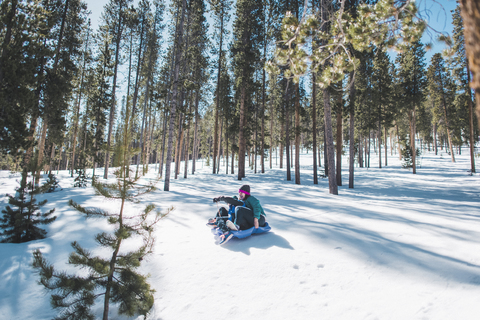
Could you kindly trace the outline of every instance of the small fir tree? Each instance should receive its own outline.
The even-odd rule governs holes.
[[[61,187],[59,185],[59,182],[57,178],[54,174],[50,172],[48,175],[48,177],[44,187],[45,188],[47,193],[49,193],[54,192],[57,188]]]
[[[47,232],[37,225],[44,225],[52,223],[57,217],[52,215],[55,209],[50,210],[45,213],[40,213],[38,209],[47,203],[47,199],[36,203],[35,195],[41,192],[43,188],[34,188],[31,182],[27,182],[27,172],[23,171],[19,188],[17,188],[15,196],[7,195],[9,199],[8,204],[4,210],[2,210],[3,216],[0,220],[0,229],[4,230],[0,234],[4,237],[1,242],[20,243],[45,238]]]
[[[405,168],[413,168],[413,164],[412,149],[409,140],[405,139],[400,142],[402,146],[401,148],[402,154],[402,167]],[[416,152],[416,158],[417,160],[420,155],[420,151],[417,147]]]
[[[98,297],[103,297],[103,319],[107,320],[111,302],[119,304],[119,313],[129,316],[140,315],[146,316],[154,303],[153,290],[147,282],[147,277],[136,271],[144,257],[152,251],[154,240],[152,234],[156,223],[164,216],[158,211],[153,215],[154,205],[149,205],[141,212],[135,215],[125,214],[125,202],[138,202],[138,197],[155,189],[152,184],[138,189],[136,183],[139,178],[133,179],[131,174],[127,174],[129,169],[128,163],[131,156],[139,151],[131,148],[130,130],[131,120],[129,113],[129,106],[127,106],[125,117],[126,121],[121,129],[119,154],[120,166],[116,172],[117,182],[112,184],[102,184],[92,178],[92,185],[95,189],[96,193],[110,199],[120,200],[120,208],[118,213],[112,213],[99,209],[87,209],[70,200],[70,205],[88,217],[102,217],[107,218],[108,223],[115,227],[114,233],[109,234],[104,232],[96,235],[95,239],[98,244],[110,251],[108,255],[95,256],[75,241],[71,244],[74,250],[70,255],[68,263],[87,271],[79,275],[69,275],[64,272],[56,271],[53,266],[48,263],[39,250],[34,251],[34,258],[33,267],[39,271],[40,277],[40,283],[53,292],[51,302],[53,308],[61,310],[57,319],[95,319],[91,309]],[[137,250],[127,251],[121,247],[127,241],[137,237],[143,238],[142,244]]]
[[[85,173],[85,169],[83,168],[77,168],[79,169],[75,169],[75,174],[76,172],[77,176],[74,180],[75,181],[74,186],[75,187],[82,187],[82,188],[87,186],[87,181],[88,179]]]

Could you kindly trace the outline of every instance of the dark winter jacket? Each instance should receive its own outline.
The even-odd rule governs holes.
[[[253,196],[249,195],[247,195],[244,201],[237,200],[231,197],[220,197],[219,200],[235,206],[243,206],[245,203],[245,207],[246,207],[252,210],[255,218],[260,219],[261,214],[262,215],[266,217],[266,215],[262,206],[261,205],[259,200]]]

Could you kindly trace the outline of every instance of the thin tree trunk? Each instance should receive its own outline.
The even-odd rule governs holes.
[[[185,122],[185,118],[184,118],[182,113],[180,113],[179,118],[178,132],[176,144],[175,159],[175,179],[177,179],[179,174],[181,158],[181,154],[183,145],[183,141]]]
[[[79,91],[78,93],[76,105],[77,105],[75,116],[74,127],[74,132],[72,146],[72,154],[71,173],[71,177],[73,177],[73,172],[75,168],[76,143],[77,136],[78,130],[78,126],[80,115],[80,109],[82,94],[84,79],[86,63],[86,58],[84,53],[83,60],[83,64],[80,82]],[[89,44],[89,39],[90,33],[87,28],[88,33],[87,34],[87,39],[85,43],[85,47],[84,51],[85,53],[87,49]]]
[[[446,129],[447,129],[447,136],[449,148],[451,156],[452,162],[455,162],[455,156],[453,150],[451,135],[448,118],[447,109],[445,101],[445,99],[443,99],[443,103]]]
[[[195,114],[194,135],[193,151],[192,164],[192,174],[196,173],[195,172],[196,166],[196,162],[198,155],[197,147],[198,143],[198,123],[200,120],[199,111],[198,113],[199,99],[199,89],[197,89],[195,93]]]
[[[379,168],[382,168],[382,153],[381,149],[382,133],[381,122],[379,118],[378,125],[378,129],[377,136],[378,140],[379,158]]]
[[[221,154],[222,137],[223,129],[223,117],[220,121],[220,129],[218,141],[217,158],[217,169],[216,173],[218,174],[219,173]]]
[[[122,36],[122,32],[123,16],[122,9],[123,11],[122,5],[120,5],[118,26],[116,44],[115,58],[114,69],[114,75],[112,89],[112,103],[110,111],[109,122],[109,127],[107,139],[107,149],[106,153],[105,158],[104,179],[108,179],[108,172],[110,160],[110,155],[111,139],[113,131],[113,124],[115,115],[116,99],[115,95],[116,91],[118,72],[118,68],[120,52],[120,44]]]
[[[350,88],[349,97],[350,103],[349,118],[350,116],[349,123],[349,181],[349,188],[354,188],[354,173],[355,151],[355,141],[354,137],[355,131],[354,122],[355,110],[355,106],[354,104],[356,92],[355,83],[355,73],[352,71],[350,74]]]
[[[388,154],[387,149],[387,141],[388,143],[387,134],[387,129],[388,128],[384,127],[384,135],[385,147],[384,151],[385,155],[385,166],[388,166],[387,158]]]
[[[470,88],[467,83],[467,85],[465,89],[468,91],[468,98],[469,120],[469,133],[470,131],[469,140],[470,149],[471,169],[471,173],[475,173],[475,157],[474,152],[475,148],[474,129],[473,118],[474,118],[473,114],[473,110],[472,93]],[[468,83],[470,83],[470,71],[469,66],[467,61],[467,67]]]
[[[342,99],[342,95],[339,95],[336,122],[336,176],[337,186],[342,186],[342,176],[341,174],[342,164],[343,138],[343,112]]]
[[[166,169],[166,173],[164,181],[164,191],[169,191],[170,181],[170,177],[172,157],[172,152],[174,129],[174,122],[176,114],[178,91],[179,74],[180,66],[180,61],[182,53],[181,46],[183,39],[183,30],[184,18],[186,7],[186,0],[182,0],[182,6],[181,17],[177,32],[177,44],[175,56],[174,79],[173,84],[171,104],[170,119],[169,128],[168,145],[167,152]]]
[[[415,135],[415,131],[416,133],[415,126],[415,107],[417,106],[414,106],[413,110],[409,112],[410,131],[410,135],[412,159],[412,166],[413,174],[416,174],[416,154]]]
[[[324,103],[325,121],[327,149],[328,165],[329,169],[328,171],[329,187],[329,191],[331,194],[338,195],[338,188],[336,178],[335,166],[334,149],[332,128],[331,111],[330,98],[330,94],[327,89],[323,90]]]
[[[312,137],[313,141],[312,145],[313,151],[312,149],[313,157],[313,182],[314,184],[318,184],[318,178],[317,151],[317,137],[316,108],[316,76],[315,72],[312,72]]]
[[[298,82],[295,86],[295,92],[296,90],[295,99],[295,184],[300,184],[300,101],[299,103],[300,98],[299,96],[300,94],[299,85]]]
[[[244,85],[241,88],[240,114],[239,133],[238,142],[239,146],[238,161],[238,180],[242,180],[243,177],[245,177],[245,147],[246,149],[245,142],[244,134],[245,112],[245,108],[246,90]]]

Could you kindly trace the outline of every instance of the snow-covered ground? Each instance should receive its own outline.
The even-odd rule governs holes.
[[[172,206],[176,208],[156,228],[156,250],[142,265],[142,272],[150,274],[150,283],[156,290],[154,307],[151,311],[150,319],[369,319],[480,319],[480,175],[469,175],[470,164],[468,155],[465,151],[453,164],[448,155],[424,154],[416,175],[402,168],[396,156],[389,156],[389,166],[379,169],[376,157],[372,158],[371,168],[355,168],[355,189],[348,189],[348,163],[343,166],[343,184],[337,197],[328,193],[327,179],[320,179],[318,186],[312,184],[311,153],[302,155],[301,186],[286,180],[285,169],[267,169],[265,174],[249,172],[243,181],[238,181],[235,175],[211,175],[211,167],[198,163],[199,171],[185,179],[172,180],[169,192],[163,192],[163,180],[158,185],[159,189],[143,197],[140,205],[129,205],[129,212],[142,209],[147,203],[154,203],[164,210]],[[58,175],[63,190],[39,196],[50,200],[42,209],[56,208],[57,221],[47,227],[47,239],[21,244],[0,244],[0,319],[51,319],[56,313],[49,305],[50,294],[37,284],[38,276],[31,268],[32,251],[38,247],[58,270],[76,271],[65,263],[71,250],[70,243],[75,240],[85,247],[95,251],[94,234],[110,228],[104,220],[87,220],[66,203],[71,199],[85,206],[93,206],[114,210],[119,204],[96,196],[91,188],[73,188],[73,179],[61,171]],[[249,184],[253,194],[261,200],[272,228],[271,232],[241,240],[235,239],[222,246],[217,245],[210,229],[205,226],[206,220],[215,214],[217,207],[211,198],[222,195],[235,195],[242,184]],[[0,174],[0,194],[13,193],[20,176],[3,170]],[[117,315],[112,306],[110,319],[126,319]],[[95,311],[99,319],[102,314],[102,300]],[[0,208],[6,205],[8,198],[1,196]],[[155,167],[151,166],[151,172],[146,177],[153,179]]]

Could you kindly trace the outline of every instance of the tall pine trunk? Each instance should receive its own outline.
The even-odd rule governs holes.
[[[241,87],[240,113],[239,132],[238,143],[239,147],[238,160],[238,180],[242,180],[243,177],[245,177],[245,154],[246,150],[244,134],[245,116],[245,106],[246,92],[245,85]]]
[[[215,111],[215,116],[214,139],[214,144],[213,165],[212,172],[217,174],[216,167],[216,161],[217,149],[219,149],[218,123],[219,119],[220,100],[221,72],[222,47],[223,45],[223,25],[224,21],[223,6],[223,2],[221,1],[220,33],[219,46],[218,70],[217,73],[217,93]]]
[[[349,98],[350,102],[349,115],[349,157],[349,188],[354,188],[354,173],[355,151],[355,141],[354,137],[355,131],[354,123],[355,109],[355,102],[354,104],[356,92],[355,83],[355,73],[352,71],[350,74],[350,87]],[[361,141],[359,138],[359,142]]]
[[[312,135],[313,143],[312,148],[313,148],[312,152],[313,154],[313,182],[314,184],[318,184],[317,151],[317,136],[316,105],[316,75],[314,71],[312,74]]]
[[[335,164],[335,159],[333,138],[332,125],[331,113],[330,94],[326,88],[323,91],[324,104],[325,122],[325,130],[327,149],[328,167],[329,191],[331,194],[338,195],[338,188],[336,179]]]
[[[116,43],[115,57],[114,70],[114,75],[112,89],[112,103],[110,111],[109,122],[109,127],[107,139],[107,148],[105,158],[104,175],[104,179],[108,179],[108,172],[110,160],[110,155],[111,139],[113,131],[113,124],[115,115],[116,99],[115,95],[116,91],[118,72],[118,68],[120,52],[120,46],[122,35],[123,21],[123,17],[122,6],[123,2],[120,2],[118,25],[117,35],[115,43]]]
[[[168,142],[167,153],[166,166],[166,170],[164,182],[164,191],[170,191],[170,181],[171,169],[173,142],[174,130],[177,104],[179,79],[180,63],[182,52],[183,30],[185,10],[186,10],[186,0],[182,0],[182,7],[180,21],[177,30],[177,37],[176,35],[177,45],[175,51],[174,76],[172,92],[171,106],[170,117],[169,129]]]
[[[295,141],[295,184],[300,184],[300,101],[299,103],[300,98],[299,96],[300,94],[299,85],[298,82],[295,86]]]
[[[469,141],[470,149],[471,169],[471,173],[475,173],[475,157],[474,153],[475,147],[474,130],[473,117],[474,119],[473,113],[472,92],[469,86],[468,87],[468,83],[470,83],[470,71],[468,63],[467,64],[467,71],[468,81],[467,85],[465,89],[467,90],[468,94],[468,98],[469,120]]]
[[[342,187],[342,178],[341,171],[342,167],[341,162],[342,164],[343,139],[343,114],[342,95],[339,95],[336,122],[336,177],[337,185]]]
[[[39,142],[39,148],[38,163],[37,161],[38,166],[38,170],[36,174],[35,184],[39,184],[40,172],[43,166],[43,160],[46,140],[46,136],[48,125],[48,116],[50,107],[52,107],[49,102],[47,96],[47,100],[45,106],[41,138]],[[64,29],[67,17],[67,15],[69,0],[66,0],[65,4],[65,8],[63,14],[58,38],[54,62],[52,70],[52,74],[55,75],[57,71],[58,66],[58,62],[60,58],[60,51],[62,44]]]

